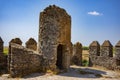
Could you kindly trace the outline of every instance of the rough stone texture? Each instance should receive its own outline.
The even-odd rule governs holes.
[[[120,40],[115,46],[116,53],[115,53],[116,65],[120,66]]]
[[[109,41],[105,41],[102,46],[101,49],[102,50],[96,48],[101,46],[100,45],[94,46],[90,44],[89,50],[90,48],[89,52],[90,56],[89,54],[89,65],[92,66],[96,65],[104,67],[108,68],[106,69],[116,70],[120,71],[120,59],[119,61],[120,57],[120,45],[119,47],[120,42],[117,43],[115,49],[115,53],[116,53],[115,57],[110,56],[114,54],[110,51],[112,51],[112,46],[110,42]],[[100,54],[103,54],[99,56],[100,55],[95,55],[93,54],[98,54],[99,51],[101,51]],[[94,41],[92,44],[95,43]]]
[[[10,46],[11,43],[15,43],[21,45],[22,45],[22,42],[20,38],[15,38],[13,39],[9,42],[9,49],[7,61],[8,61],[7,66],[8,64],[8,72],[10,72],[10,67],[11,55],[11,44]]]
[[[22,42],[20,38],[16,38],[12,39],[9,43],[15,43],[21,45],[22,45]]]
[[[113,57],[113,48],[112,50],[113,47],[109,40],[105,40],[103,44],[102,43],[101,54],[99,55],[107,57],[108,56],[109,57]]]
[[[70,59],[71,51],[70,51],[72,47],[71,46],[71,17],[67,14],[65,10],[54,5],[47,7],[44,11],[40,13],[40,17],[39,24],[40,22],[39,29],[39,39],[38,43],[39,45],[38,49],[39,53],[43,55],[43,63],[42,65],[44,70],[53,70],[57,68],[62,69],[68,69],[70,64]]]
[[[20,38],[15,38],[13,39],[9,42],[9,53],[11,53],[11,47],[10,49],[11,45],[10,46],[11,43],[15,43],[21,45],[22,45],[22,42]]]
[[[98,41],[94,41],[90,44],[89,49],[89,66],[92,66],[95,60],[94,60],[96,56],[100,56],[100,43],[99,45]]]
[[[41,68],[41,59],[42,59],[41,55],[36,53],[35,51],[28,49],[27,49],[20,45],[13,43],[9,44],[11,45],[11,53],[10,68],[10,75],[13,77],[20,77],[25,75],[28,74],[35,72],[39,72]]]
[[[73,54],[73,43],[71,41],[71,45],[70,48],[71,46],[70,51],[70,64],[73,64],[72,60]]]
[[[2,70],[6,70],[7,68],[7,57],[8,56],[4,55],[3,50],[3,46],[4,48],[3,43],[4,43],[1,37],[0,38],[0,72],[1,74]]]
[[[94,41],[90,44],[89,49],[90,52],[94,52],[89,54],[93,55],[100,56],[100,45],[98,41]],[[92,51],[90,51],[90,50],[91,50]]]
[[[37,49],[37,42],[32,38],[30,38],[26,43],[26,48],[28,48],[36,51]]]
[[[81,66],[82,64],[82,44],[78,42],[73,46],[73,59],[72,57],[73,64]]]

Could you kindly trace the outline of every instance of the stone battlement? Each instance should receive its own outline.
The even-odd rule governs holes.
[[[115,46],[115,53],[113,56],[113,46],[110,42],[109,40],[105,40],[101,46],[100,45],[97,41],[94,41],[90,44],[89,49],[89,65],[91,66],[96,65],[100,66],[105,67],[108,69],[115,70],[119,70],[120,72],[120,40]]]

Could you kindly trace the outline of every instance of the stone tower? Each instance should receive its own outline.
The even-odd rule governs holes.
[[[38,49],[39,53],[43,55],[43,63],[42,65],[44,70],[48,70],[51,69],[49,70],[61,69],[59,70],[64,69],[68,69],[70,64],[70,56],[71,52],[70,54],[71,46],[71,19],[70,14],[69,16],[65,10],[54,5],[51,5],[45,9],[44,10],[44,11],[40,13],[39,26],[39,38],[38,45],[39,45]]]

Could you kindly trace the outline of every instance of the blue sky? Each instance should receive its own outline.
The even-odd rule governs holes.
[[[23,41],[23,45],[30,37],[32,37],[36,39],[37,42],[38,40],[39,16],[40,12],[48,6],[54,4],[60,7],[65,9],[70,16],[71,14],[72,22],[72,30],[71,28],[72,34],[71,33],[72,39],[70,40],[74,43],[78,42],[77,41],[81,42],[84,46],[88,46],[93,40],[96,40],[100,42],[100,44],[102,44],[104,40],[110,40],[113,45],[115,45],[120,39],[120,0],[0,0],[0,35],[4,41],[4,45],[7,46],[8,46],[9,41],[13,38],[18,37]]]

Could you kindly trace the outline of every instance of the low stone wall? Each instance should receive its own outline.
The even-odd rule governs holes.
[[[100,66],[101,66],[111,70],[115,70],[120,71],[120,45],[117,45],[120,43],[119,41],[116,45],[118,46],[115,46],[115,56],[113,56],[113,52],[112,49],[113,51],[112,44],[111,45],[110,41],[105,41],[102,45],[100,50],[100,46],[98,42],[97,41],[93,41],[90,45],[89,50],[90,48],[89,53],[89,65],[91,66],[95,66],[93,65],[97,66],[95,65]],[[98,55],[99,54],[101,55]]]
[[[19,77],[35,72],[39,72],[41,68],[41,60],[42,58],[40,54],[38,54],[35,52],[29,49],[23,47],[23,46],[13,43],[11,43],[11,54],[10,58],[11,56],[10,67],[10,73],[11,77]]]

